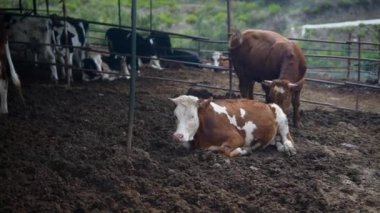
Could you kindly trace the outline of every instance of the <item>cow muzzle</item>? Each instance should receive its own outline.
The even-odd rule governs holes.
[[[180,143],[184,141],[184,135],[180,133],[174,133],[173,135],[173,139],[175,142]]]

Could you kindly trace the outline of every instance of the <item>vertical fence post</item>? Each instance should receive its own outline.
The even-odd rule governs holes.
[[[34,15],[37,15],[37,7],[36,0],[33,0],[33,9]]]
[[[362,36],[358,35],[358,56],[357,54],[358,60],[358,70],[357,79],[357,83],[360,83],[361,73],[361,37]],[[355,110],[358,111],[359,109],[359,87],[357,86],[355,86],[356,94],[356,99]]]
[[[22,14],[23,8],[22,4],[22,0],[19,0],[19,13]]]
[[[378,58],[380,58],[380,28],[378,31],[378,43],[379,43],[378,47],[378,51],[379,55]],[[378,77],[378,82],[376,83],[380,84],[380,59],[378,62],[378,74],[377,79]]]
[[[71,68],[68,68],[69,54],[68,46],[66,45],[70,44],[68,42],[67,23],[66,25],[67,19],[66,2],[66,0],[62,0],[63,15],[64,21],[63,19],[64,25],[64,29],[65,41],[64,45],[65,51],[65,63],[64,65],[65,69],[63,70],[67,71],[66,70],[70,71],[66,73],[67,77],[67,86],[70,87],[71,85],[71,80],[72,72]]]
[[[357,55],[358,59],[358,70],[357,79],[358,83],[359,83],[361,79],[360,80],[361,76],[361,37],[362,36],[358,35],[358,57]]]
[[[153,17],[152,13],[152,9],[153,3],[152,5],[152,0],[150,0],[150,30],[151,32],[153,27],[152,26],[152,21]]]
[[[350,79],[350,75],[351,61],[350,56],[351,58],[351,46],[352,34],[353,33],[349,32],[347,44],[347,54],[348,58],[347,61],[347,73],[346,80],[349,80]]]
[[[227,34],[227,40],[228,42],[231,35],[231,4],[230,0],[227,0]],[[232,63],[230,51],[228,49],[229,61],[229,98],[233,97],[232,96]]]
[[[45,0],[46,10],[47,15],[49,15],[50,11],[49,13],[49,0]]]
[[[121,25],[121,5],[120,0],[118,0],[118,16],[119,28]]]
[[[132,57],[131,71],[130,88],[130,93],[128,121],[128,130],[127,147],[127,151],[128,155],[130,154],[132,149],[133,127],[134,114],[135,102],[135,90],[136,72],[137,74],[136,67],[136,58],[137,60],[136,53],[136,0],[132,0],[131,16],[132,28],[132,53],[131,51]]]

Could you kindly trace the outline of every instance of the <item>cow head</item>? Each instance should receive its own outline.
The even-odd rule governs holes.
[[[213,65],[215,66],[219,66],[219,60],[222,54],[220,54],[222,53],[218,51],[214,51],[212,57],[213,61]]]
[[[262,87],[267,88],[266,91],[270,91],[266,94],[267,96],[267,102],[271,102],[275,103],[280,106],[285,113],[288,114],[291,101],[292,101],[292,95],[294,91],[300,91],[300,90],[302,86],[300,82],[294,83],[289,82],[288,80],[283,80],[277,79],[272,81],[266,80],[262,82]]]
[[[189,142],[193,140],[195,135],[198,130],[200,124],[198,112],[198,108],[207,106],[210,103],[211,99],[203,100],[205,99],[200,99],[194,96],[182,95],[176,98],[170,99],[172,101],[176,104],[176,109],[175,107],[174,113],[177,119],[177,129],[173,135],[173,139],[177,142],[182,144],[185,148],[190,148],[190,144]]]

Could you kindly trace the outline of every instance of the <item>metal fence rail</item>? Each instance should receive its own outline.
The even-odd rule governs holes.
[[[348,45],[355,44],[359,46],[356,51],[357,51],[357,57],[351,56],[318,55],[316,54],[305,54],[306,57],[311,58],[327,58],[341,60],[366,61],[374,63],[380,63],[380,59],[366,58],[360,57],[360,53],[361,49],[360,45],[380,45],[379,43],[364,42],[344,41],[332,41],[309,39],[289,38],[295,40],[306,42],[317,42],[331,44],[339,44]],[[305,80],[313,82],[327,84],[342,86],[348,86],[361,87],[375,89],[380,89],[380,86],[365,84],[359,82],[343,81],[339,82],[319,79],[308,78]],[[190,39],[200,42],[212,43],[217,44],[226,44],[228,41],[214,41],[208,38],[196,36],[192,36],[175,33],[163,32],[169,35],[174,36],[179,38]],[[169,59],[158,58],[159,60],[164,61],[184,64],[197,66],[200,68],[205,68],[219,70],[229,70],[228,68],[224,68],[216,66],[181,61],[177,60]],[[192,82],[182,81],[177,79],[163,78],[144,76],[143,78],[153,78],[159,80],[167,80],[177,82],[185,83],[199,87],[202,87],[215,89],[228,90],[227,88],[212,87],[208,85],[203,85],[198,83]],[[95,22],[96,21],[88,21],[91,25],[110,27],[120,27],[130,29],[130,26],[120,26],[115,24]],[[347,108],[337,107],[330,104],[307,100],[302,100],[303,102],[320,105],[327,106],[339,109],[355,110]],[[78,48],[87,51],[96,52],[100,54],[110,54],[109,51],[98,50],[90,48],[85,48],[74,46],[74,48]],[[58,65],[69,67],[69,65],[55,64],[44,62],[37,62],[41,64]],[[202,49],[193,49],[197,51],[211,52],[214,50]],[[49,18],[51,16],[44,16],[36,15],[32,17]],[[91,71],[86,69],[82,69],[71,67],[77,70],[84,71]],[[138,30],[143,31],[150,32],[148,29],[138,28]],[[60,45],[66,49],[71,46],[65,45]],[[13,43],[28,44],[24,42],[11,42]],[[358,71],[360,74],[360,64],[359,62]],[[101,33],[101,30],[95,30],[95,32]],[[125,56],[130,56],[127,54],[119,54]],[[254,95],[263,95],[262,93],[258,93]],[[113,72],[107,72],[110,74],[116,74]],[[52,45],[50,44],[38,44],[41,45]],[[19,14],[14,14],[17,15],[24,16]],[[26,61],[19,61],[23,63]],[[376,51],[373,48],[372,51]],[[90,70],[96,72],[96,70]],[[107,73],[106,71],[101,73]]]

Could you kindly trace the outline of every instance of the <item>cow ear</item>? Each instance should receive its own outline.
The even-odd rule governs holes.
[[[213,99],[211,96],[210,98],[206,99],[199,99],[198,102],[198,107],[200,108],[204,108],[208,106]]]
[[[300,91],[301,90],[301,86],[299,84],[295,83],[288,83],[288,85],[291,91]]]
[[[293,91],[300,91],[302,89],[304,81],[305,81],[305,78],[302,79],[295,83],[288,83],[288,85],[292,92]]]
[[[178,103],[177,104],[177,99],[175,98],[169,98],[169,100],[170,100],[177,105]]]

